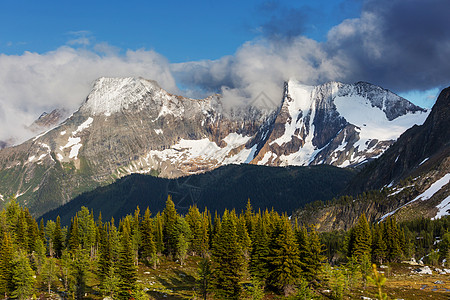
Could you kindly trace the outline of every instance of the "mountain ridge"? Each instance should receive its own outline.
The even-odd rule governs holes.
[[[399,132],[409,127],[409,123],[421,123],[427,112],[404,99],[386,90],[367,84],[352,85],[337,83],[330,83],[315,87],[308,87],[292,80],[286,83],[281,106],[271,112],[253,107],[237,107],[230,111],[225,111],[220,94],[198,100],[173,95],[160,88],[156,82],[140,78],[103,78],[96,81],[91,92],[78,110],[58,126],[31,139],[20,145],[0,150],[0,195],[15,195],[37,215],[66,202],[81,193],[133,173],[148,173],[168,178],[190,175],[212,170],[223,165],[247,163],[276,166],[328,164],[343,167],[360,165],[381,154],[397,136],[391,134],[392,127]],[[369,132],[360,124],[351,124],[346,114],[335,107],[350,102],[365,108],[370,113],[378,112],[384,126],[395,124],[385,129],[390,135],[380,131]],[[394,109],[399,116],[390,121],[388,116]],[[379,132],[382,137],[389,140],[379,140]],[[387,103],[392,97],[394,105]],[[407,122],[396,124],[406,118]],[[399,106],[390,110],[398,102]]]

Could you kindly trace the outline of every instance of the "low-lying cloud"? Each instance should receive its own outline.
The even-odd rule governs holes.
[[[104,43],[90,44],[90,50],[65,46],[51,52],[40,54],[26,52],[19,56],[0,55],[0,140],[8,138],[11,134],[23,138],[28,136],[23,126],[32,122],[43,112],[60,107],[73,111],[77,109],[90,90],[93,80],[102,76],[140,76],[158,81],[162,87],[173,93],[180,93],[193,97],[199,97],[218,92],[224,94],[224,101],[230,106],[252,103],[262,92],[276,104],[281,101],[283,82],[293,78],[307,84],[319,84],[329,81],[341,81],[346,82],[367,81],[398,92],[439,88],[449,85],[450,63],[450,19],[446,16],[450,8],[450,0],[366,0],[359,18],[345,20],[330,30],[325,42],[318,42],[301,35],[303,21],[298,17],[298,24],[290,24],[296,21],[295,15],[301,15],[301,11],[292,11],[288,29],[273,27],[274,19],[261,25],[264,31],[261,37],[243,44],[234,54],[220,59],[170,64],[166,58],[154,51],[140,50],[120,54],[120,50]],[[77,45],[86,45],[90,42],[81,34]]]
[[[114,54],[114,49],[102,44],[98,46],[105,52],[103,54],[83,49],[76,49],[65,46],[51,52],[41,54],[26,52],[21,56],[9,55],[0,55],[0,141],[14,137],[20,141],[30,137],[30,133],[26,128],[44,111],[49,112],[55,108],[64,108],[70,111],[75,111],[87,96],[95,79],[104,76],[118,77],[125,76],[139,76],[156,79],[162,87],[171,92],[178,92],[177,88],[166,58],[153,51],[127,51],[124,55],[112,54],[107,51],[111,50]]]

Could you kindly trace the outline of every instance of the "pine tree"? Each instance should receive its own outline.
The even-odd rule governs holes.
[[[84,296],[86,288],[86,284],[89,270],[89,250],[81,247],[81,244],[77,249],[72,251],[72,267],[71,265],[72,276],[74,277],[75,289],[76,294],[78,299],[82,299]]]
[[[130,226],[129,222],[127,218],[124,219],[123,232],[121,233],[120,244],[119,259],[117,265],[117,272],[119,276],[120,280],[119,287],[118,285],[119,290],[118,294],[120,299],[129,299],[131,294],[136,288],[137,275],[137,271],[134,262],[134,255],[132,247],[131,239],[129,231]]]
[[[322,272],[323,263],[326,259],[324,255],[322,254],[323,252],[324,245],[321,243],[320,238],[317,232],[313,226],[311,226],[309,232],[305,227],[301,227],[297,233],[297,241],[299,245],[299,255],[301,266],[302,271],[302,275],[306,281],[311,282],[316,285],[319,280],[320,276]]]
[[[154,231],[152,218],[151,220],[150,216],[151,214],[148,206],[145,212],[141,227],[141,233],[142,239],[141,248],[140,252],[143,259],[148,265],[152,263],[154,268],[156,268],[156,244],[155,244],[153,231]]]
[[[377,262],[381,265],[386,256],[387,247],[383,236],[384,228],[383,223],[378,223],[380,224],[376,224],[373,226],[372,235],[373,239],[372,248],[372,260]]]
[[[72,265],[72,258],[70,252],[67,250],[63,250],[61,256],[60,263],[61,275],[64,287],[64,289],[68,294],[69,290],[70,282],[72,279],[72,272],[73,274]]]
[[[166,206],[163,212],[163,236],[165,252],[167,255],[173,258],[176,255],[178,238],[177,225],[178,214],[177,213],[173,202],[170,195],[169,196],[166,202]]]
[[[78,249],[80,245],[80,238],[78,222],[78,217],[76,213],[75,216],[72,218],[68,236],[67,247],[69,250],[74,251],[78,250]]]
[[[355,256],[358,260],[365,256],[370,257],[371,253],[372,238],[371,233],[370,227],[367,221],[365,214],[362,214],[359,219],[357,223],[350,232],[349,256]]]
[[[154,232],[156,249],[158,255],[162,254],[164,251],[164,246],[163,227],[163,218],[159,212],[158,213],[155,218],[154,222],[154,226],[155,230]]]
[[[13,291],[12,296],[21,300],[24,299],[29,299],[33,291],[35,281],[34,277],[34,273],[30,265],[29,260],[25,253],[23,251],[19,251],[19,253],[13,264],[12,277],[12,283],[14,287]]]
[[[250,265],[249,269],[252,277],[262,281],[266,279],[268,266],[267,265],[267,260],[269,252],[269,239],[267,233],[266,227],[261,217],[258,216],[253,232],[252,237],[252,243],[250,261]]]
[[[245,215],[241,214],[237,221],[237,228],[238,240],[241,247],[242,252],[245,259],[248,260],[250,255],[251,240],[249,235],[247,231],[246,221],[244,216]]]
[[[200,293],[201,294],[203,299],[205,300],[207,299],[207,295],[210,287],[211,275],[211,263],[207,258],[203,258],[200,262],[199,264],[197,285]]]
[[[111,244],[109,239],[107,230],[108,228],[108,224],[98,226],[99,237],[98,264],[98,277],[101,284],[102,284],[104,280],[108,275],[113,262],[112,257]]]
[[[140,211],[139,206],[137,206],[131,224],[131,234],[132,246],[134,254],[134,259],[136,263],[136,265],[138,264],[139,254],[139,250],[141,242],[141,238],[140,223],[141,216],[140,218]]]
[[[389,217],[385,222],[384,226],[385,232],[385,239],[387,247],[387,257],[388,261],[393,262],[397,261],[398,259],[402,257],[403,252],[401,248],[400,232],[397,224],[394,217]]]
[[[196,205],[190,207],[188,213],[185,218],[186,221],[189,225],[191,233],[190,249],[194,255],[202,254],[203,250],[203,223],[202,216],[199,211]]]
[[[267,284],[274,289],[283,293],[287,296],[293,292],[293,287],[297,281],[301,273],[299,256],[298,245],[295,239],[290,222],[286,216],[284,216],[276,222],[270,240],[269,248],[270,248],[268,259],[268,267],[269,272],[268,277]]]
[[[8,294],[13,291],[14,286],[13,283],[13,270],[14,252],[11,237],[8,232],[4,231],[3,236],[1,241],[0,256],[0,292],[4,294],[6,299]]]
[[[15,242],[15,244],[19,246],[21,250],[28,251],[28,225],[26,219],[25,214],[23,210],[22,210],[18,213],[17,222],[15,228],[14,238]]]
[[[242,251],[241,251],[236,230],[235,218],[226,210],[225,210],[220,226],[217,230],[213,243],[212,253],[213,261],[213,265],[214,289],[217,297],[224,299],[239,299],[241,292],[240,282],[242,273],[243,262]]]
[[[186,258],[189,247],[189,240],[191,240],[191,234],[189,226],[185,220],[184,218],[180,217],[178,218],[177,219],[176,230],[177,234],[176,253],[176,258],[181,262],[179,263],[183,266]]]
[[[61,223],[59,215],[58,214],[56,221],[55,228],[53,234],[53,244],[55,255],[57,258],[61,257],[62,251],[64,247],[64,243],[63,238],[61,227]]]
[[[245,222],[247,231],[249,234],[252,233],[255,225],[255,215],[253,211],[253,208],[251,204],[250,200],[249,198],[246,207],[246,209],[244,215]]]
[[[47,290],[49,294],[51,291],[51,286],[56,282],[57,278],[56,267],[57,269],[56,263],[54,258],[50,257],[44,260],[43,268],[42,273],[42,282],[47,286]]]

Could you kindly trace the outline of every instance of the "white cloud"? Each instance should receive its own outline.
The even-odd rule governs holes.
[[[161,86],[171,92],[178,92],[174,79],[169,69],[169,63],[164,57],[153,51],[138,50],[134,51],[129,50],[123,55],[114,54],[114,51],[105,51],[108,47],[103,43],[104,55],[99,55],[92,51],[72,48],[65,46],[44,54],[26,52],[22,55],[8,55],[0,54],[0,140],[5,140],[12,136],[17,137],[20,141],[30,137],[30,133],[25,130],[25,126],[29,125],[44,111],[48,112],[55,108],[65,108],[71,111],[75,111],[87,96],[94,80],[102,76],[120,77],[125,76],[140,76],[157,80]]]

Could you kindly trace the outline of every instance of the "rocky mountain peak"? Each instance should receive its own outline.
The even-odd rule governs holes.
[[[59,204],[84,191],[133,173],[148,173],[168,178],[172,178],[205,172],[224,165],[248,163],[273,166],[329,164],[341,167],[356,167],[382,154],[403,131],[415,124],[421,124],[427,115],[419,111],[415,114],[409,112],[390,121],[379,107],[372,104],[381,99],[381,108],[385,107],[389,96],[385,90],[374,88],[366,84],[360,86],[333,82],[317,86],[308,86],[294,80],[286,82],[281,106],[271,112],[252,107],[237,107],[229,113],[224,111],[221,95],[216,95],[200,100],[192,99],[170,94],[153,81],[135,77],[121,78],[104,78],[97,80],[82,106],[68,119],[51,130],[43,133],[21,145],[0,151],[0,179],[0,194],[18,194],[25,201],[34,201],[30,208],[42,212],[47,208],[38,204],[44,201]],[[57,187],[58,191],[48,189],[49,185]],[[50,113],[41,119],[49,118]],[[399,107],[408,107],[407,103]]]
[[[171,96],[160,87],[156,81],[148,80],[141,78],[132,77],[120,78],[111,78],[103,77],[96,80],[91,91],[81,109],[90,112],[94,115],[109,115],[131,107],[131,106],[143,101],[147,96],[158,96],[161,98],[168,98]]]

